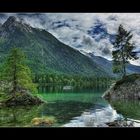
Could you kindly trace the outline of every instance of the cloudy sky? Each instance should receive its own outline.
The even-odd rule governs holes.
[[[121,24],[125,27],[124,28],[132,32],[133,34],[133,41],[137,47],[136,50],[140,52],[140,13],[1,13],[0,16],[0,23],[3,23],[9,16],[13,15],[19,18],[23,18],[25,22],[36,28],[41,28],[45,29],[51,33],[61,41],[68,45],[81,51],[81,50],[87,52],[91,52],[95,54],[106,58],[110,60],[111,60],[111,52],[113,47],[111,43],[111,41],[116,32],[119,25]],[[140,59],[132,63],[140,66]]]

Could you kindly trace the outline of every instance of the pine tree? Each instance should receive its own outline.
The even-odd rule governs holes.
[[[134,52],[132,51],[135,49],[135,45],[131,40],[133,36],[129,30],[129,32],[124,29],[122,25],[120,25],[118,29],[118,30],[115,40],[113,44],[114,46],[114,50],[112,51],[113,61],[113,72],[116,73],[121,73],[123,77],[126,76],[126,64],[129,63],[129,60],[134,60],[138,59],[138,58]]]
[[[8,93],[12,93],[12,95],[13,95],[21,90],[27,90],[31,92],[37,92],[35,84],[32,83],[31,74],[31,72],[29,68],[25,63],[25,60],[26,58],[23,52],[18,48],[14,47],[15,48],[12,48],[3,66],[3,69],[1,73],[1,81],[3,81],[5,85],[6,85],[4,90]]]

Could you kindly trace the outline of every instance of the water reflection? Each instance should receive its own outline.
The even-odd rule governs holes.
[[[0,110],[0,126],[30,126],[31,124],[32,117],[33,118],[39,116],[40,116],[40,112],[41,112],[42,105],[40,106],[35,106],[19,107],[3,108]]]
[[[60,126],[64,124],[65,123],[69,122],[70,119],[74,117],[79,115],[84,111],[82,110],[86,110],[92,106],[94,106],[94,104],[93,103],[89,103],[77,101],[56,101],[48,104],[44,104],[39,106],[34,106],[18,108],[2,108],[0,112],[0,126],[32,126],[31,122],[33,118],[41,117],[46,116],[53,116],[58,121],[52,126]]]
[[[101,93],[102,93],[106,90],[105,88],[97,87],[93,89],[87,88],[69,88],[68,90],[64,90],[64,86],[41,86],[43,87],[39,87],[39,89],[42,95],[45,95],[46,99],[49,103],[38,106],[19,107],[13,108],[1,108],[0,111],[0,126],[32,126],[31,122],[33,118],[47,116],[53,116],[57,120],[55,124],[51,125],[53,126],[57,126],[74,127],[87,127],[91,126],[93,127],[98,126],[107,127],[106,124],[107,122],[111,122],[117,119],[117,120],[123,118],[130,118],[138,120],[140,120],[140,102],[138,101],[129,101],[125,100],[110,101],[109,102],[101,98]],[[64,94],[66,93],[72,93],[70,94]]]
[[[122,115],[118,114],[110,105],[103,106],[99,104],[96,104],[93,109],[92,107],[89,111],[85,112],[82,113],[81,116],[75,117],[68,123],[63,126],[66,127],[107,127],[109,126],[105,124],[109,122],[114,122],[115,120],[119,120],[123,118]]]
[[[130,118],[138,120],[140,120],[140,102],[135,100],[112,100],[108,102],[116,109],[118,113],[120,113],[126,118]]]
[[[79,115],[84,111],[92,107],[97,103],[102,102],[102,98],[98,97],[101,95],[96,95],[88,93],[86,94],[80,94],[75,93],[69,94],[58,93],[57,95],[51,93],[47,95],[52,97],[51,98],[47,104],[45,104],[38,106],[17,107],[11,108],[1,108],[0,113],[0,126],[32,126],[32,122],[31,124],[32,119],[39,117],[39,118],[45,116],[53,116],[57,120],[55,124],[51,125],[54,126],[60,126],[68,122],[74,117]],[[55,99],[54,97],[55,95]]]
[[[84,88],[81,86],[75,86],[77,87],[69,86],[59,85],[45,86],[41,86],[41,84],[38,88],[38,92],[41,93],[72,93],[70,92],[79,93],[86,93],[84,92],[96,93],[101,92],[99,93],[106,91],[107,87],[96,86],[95,88],[88,87]],[[66,88],[66,87],[70,87],[71,88]]]

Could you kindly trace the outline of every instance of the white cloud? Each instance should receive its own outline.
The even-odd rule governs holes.
[[[80,45],[84,46],[81,48],[77,48],[88,52],[92,52],[94,51],[96,55],[100,55],[106,58],[111,59],[111,54],[106,50],[112,50],[112,46],[108,38],[103,39],[98,42],[93,38],[89,35],[88,36],[87,31],[97,23],[97,20],[101,22],[107,30],[108,34],[115,34],[119,25],[119,24],[123,24],[124,26],[127,30],[131,30],[134,36],[133,35],[133,40],[138,48],[139,50],[140,48],[140,13],[28,13],[8,13],[4,14],[4,12],[2,17],[0,14],[0,22],[3,23],[6,18],[11,15],[17,16],[19,17],[23,17],[25,21],[26,22],[30,24],[34,27],[43,28],[49,31],[50,32],[60,40],[65,43],[71,46],[71,47],[75,47],[79,45]],[[58,21],[67,23],[70,26],[62,26],[59,28],[54,28],[54,24],[53,23]],[[139,64],[140,66],[140,60],[138,60],[133,62],[133,64]]]

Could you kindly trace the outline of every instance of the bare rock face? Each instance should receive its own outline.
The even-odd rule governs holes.
[[[5,26],[11,24],[17,20],[16,17],[12,16],[10,16],[4,24]]]
[[[138,74],[131,74],[133,75],[129,75],[122,79],[118,81],[107,91],[105,93],[103,96],[104,98],[109,99],[129,99],[140,100],[140,75]]]
[[[30,26],[24,23],[22,19],[17,18],[13,16],[11,16],[3,23],[4,24],[0,26],[1,27],[0,32],[0,36],[6,38],[12,34],[10,33],[14,33],[18,31],[27,32],[32,32],[32,30]]]

